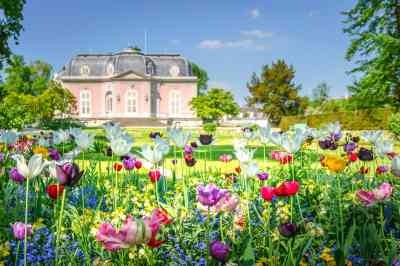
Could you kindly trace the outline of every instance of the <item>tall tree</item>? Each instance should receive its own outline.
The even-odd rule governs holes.
[[[257,107],[256,108],[260,111],[268,115],[271,121],[278,124],[283,116],[300,114],[303,113],[308,103],[308,98],[299,96],[299,92],[302,86],[294,84],[295,71],[293,67],[286,64],[284,60],[278,60],[277,62],[273,62],[271,66],[267,65],[263,67],[261,75],[258,79],[253,74],[252,81],[248,85],[250,95],[246,100],[248,105]]]
[[[330,87],[326,82],[321,82],[313,89],[312,94],[312,99],[315,103],[320,104],[321,104],[327,101],[329,97]]]
[[[190,65],[192,70],[193,75],[195,75],[196,76],[198,80],[197,81],[198,95],[204,95],[206,92],[208,88],[207,82],[208,84],[209,78],[207,72],[196,64],[191,62],[190,61]]]
[[[12,53],[9,43],[11,38],[14,43],[18,44],[18,40],[20,33],[23,29],[22,23],[23,17],[22,13],[25,2],[25,0],[0,0],[0,9],[2,12],[0,23],[0,70],[6,60],[7,62],[10,58]]]
[[[192,110],[194,110],[199,118],[206,122],[216,122],[220,119],[225,115],[237,115],[240,109],[239,105],[235,102],[233,94],[229,91],[219,88],[211,88],[206,94],[198,96],[192,99],[192,101],[190,102]]]
[[[350,10],[343,13],[346,16],[344,32],[348,34],[351,38],[351,44],[347,51],[346,58],[355,62],[357,66],[350,73],[361,73],[364,75],[352,85],[348,88],[352,94],[362,99],[363,104],[368,102],[374,105],[387,103],[393,99],[395,103],[400,104],[400,0],[358,0],[355,6]]]

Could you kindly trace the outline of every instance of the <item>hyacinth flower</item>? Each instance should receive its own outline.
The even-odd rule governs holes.
[[[114,228],[111,224],[105,223],[101,224],[96,235],[96,240],[99,241],[106,250],[113,252],[139,245],[147,245],[153,248],[160,246],[165,241],[157,240],[157,236],[161,224],[169,224],[171,221],[164,210],[155,209],[150,217],[145,217],[142,219],[136,219],[131,216],[128,216],[119,230]]]
[[[388,183],[382,183],[379,187],[379,188],[372,190],[374,191],[358,190],[356,193],[357,198],[367,207],[371,206],[378,202],[382,202],[387,199],[392,195],[393,189],[392,185]]]

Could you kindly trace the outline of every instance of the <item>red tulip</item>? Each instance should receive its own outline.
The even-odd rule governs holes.
[[[46,191],[51,199],[55,200],[60,196],[62,195],[64,190],[64,186],[63,185],[51,184],[46,187]]]
[[[260,190],[262,198],[267,201],[272,201],[275,196],[275,188],[273,187],[268,186],[266,187],[262,187]]]
[[[293,156],[290,154],[288,154],[280,158],[280,163],[283,164],[288,164],[288,163],[293,161]]]
[[[159,170],[150,170],[149,175],[151,182],[153,182],[153,183],[159,180],[161,176],[161,174]]]
[[[118,172],[122,170],[123,166],[122,164],[118,163],[114,163],[114,170],[116,170]]]
[[[169,224],[173,221],[172,220],[169,216],[167,211],[165,209],[161,208],[158,208],[153,211],[153,216],[162,224]]]
[[[237,166],[235,169],[236,173],[240,174],[241,170],[240,166]]]
[[[279,186],[275,189],[275,194],[278,196],[291,196],[295,195],[298,191],[300,186],[298,182],[299,181],[285,181]]]
[[[358,160],[358,157],[356,153],[349,153],[348,156],[349,161],[354,162]]]
[[[136,169],[138,169],[139,170],[142,166],[142,162],[138,160],[136,160],[134,165]]]
[[[369,170],[369,168],[364,166],[363,165],[360,169],[360,173],[364,175],[367,174],[368,174]]]

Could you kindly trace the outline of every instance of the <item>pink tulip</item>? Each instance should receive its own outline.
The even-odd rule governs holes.
[[[29,225],[24,225],[26,224],[19,222],[17,222],[12,225],[13,233],[14,237],[19,240],[24,240],[25,238],[25,230],[27,230],[27,236],[33,235],[32,234],[32,225],[28,224]]]
[[[387,199],[391,196],[393,189],[392,185],[388,183],[382,183],[378,188],[371,191],[360,190],[355,193],[357,197],[364,205],[368,207],[376,203],[377,202],[383,201]]]
[[[390,197],[392,193],[393,189],[393,187],[388,183],[382,183],[379,188],[380,189],[375,189],[373,192],[377,200],[382,201]]]
[[[272,159],[275,160],[280,161],[282,157],[281,152],[279,151],[272,151],[271,154]]]
[[[227,192],[215,206],[216,211],[219,212],[234,212],[237,208],[240,202],[240,200],[238,196],[237,195],[233,195]]]
[[[374,193],[372,192],[361,190],[360,190],[356,192],[357,199],[358,198],[366,207],[373,205],[376,201]]]

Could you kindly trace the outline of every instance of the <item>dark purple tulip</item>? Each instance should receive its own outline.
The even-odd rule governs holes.
[[[176,165],[177,164],[177,160],[175,159],[174,159],[171,161],[173,165]]]
[[[278,228],[279,231],[281,235],[287,237],[291,237],[295,236],[298,230],[298,226],[296,224],[288,223],[284,223],[286,224],[281,224]]]
[[[126,170],[131,170],[135,168],[135,162],[136,162],[135,158],[131,157],[132,156],[127,156],[126,158],[122,160],[123,165]]]
[[[362,161],[372,161],[373,159],[373,155],[372,151],[365,148],[360,148],[358,154],[359,159]]]
[[[83,170],[81,172],[77,164],[73,163],[66,163],[61,166],[57,166],[56,168],[57,176],[59,180],[61,185],[69,186],[73,186],[77,184],[83,174]]]
[[[320,148],[326,150],[324,149],[328,149],[330,147],[331,141],[329,139],[324,139],[326,140],[320,140],[319,143]]]
[[[151,132],[149,135],[150,138],[152,139],[156,139],[157,137],[161,137],[161,133],[159,132]]]
[[[358,143],[360,141],[360,137],[358,136],[354,136],[353,138],[352,136],[352,141],[356,143]]]
[[[14,181],[20,183],[24,181],[25,179],[25,177],[18,172],[17,167],[16,169],[15,167],[11,169],[9,173],[10,178]]]
[[[269,178],[269,174],[266,172],[261,172],[263,173],[258,173],[257,176],[259,179],[259,180],[263,181],[268,179]]]
[[[355,150],[357,145],[355,144],[357,143],[351,142],[344,144],[343,148],[346,153],[350,153],[354,151]]]
[[[221,262],[224,262],[227,258],[229,254],[230,250],[230,247],[227,245],[219,241],[215,240],[214,240],[210,242],[209,246],[209,250],[212,257],[217,260]]]
[[[336,133],[332,134],[332,139],[335,141],[339,141],[341,139],[342,135],[340,132],[338,133]]]
[[[204,145],[208,145],[212,143],[213,139],[213,135],[205,134],[201,134],[199,138],[201,144]]]
[[[59,161],[61,158],[61,156],[57,149],[52,148],[48,148],[48,152],[50,157],[52,160]]]
[[[218,203],[221,198],[227,193],[227,190],[221,189],[216,186],[217,185],[211,184],[205,185],[207,186],[199,185],[197,188],[197,199],[202,205],[207,206],[213,206]]]
[[[192,142],[191,141],[190,146],[195,149],[199,147],[198,146],[197,142]]]
[[[185,162],[188,167],[193,167],[196,163],[197,162],[195,158],[190,158],[192,159],[185,159]]]
[[[111,156],[113,155],[112,148],[111,147],[107,147],[107,148],[105,152],[106,156],[112,157]]]

